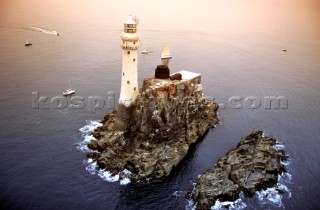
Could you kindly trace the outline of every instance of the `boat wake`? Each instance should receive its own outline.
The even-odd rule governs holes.
[[[47,34],[59,36],[59,33],[56,31],[51,31],[47,29],[36,27],[31,26],[30,29],[34,31],[42,32]]]
[[[10,26],[6,26],[0,25],[0,28],[9,28],[20,29],[28,31],[36,31],[44,33],[51,35],[54,35],[59,36],[59,33],[56,31],[52,31],[44,28],[36,27],[33,26],[25,28],[26,27]]]
[[[109,182],[115,182],[119,181],[120,185],[125,185],[131,182],[130,179],[131,175],[130,171],[125,169],[125,170],[117,174],[113,175],[110,171],[106,171],[98,167],[97,162],[90,158],[87,160],[83,160],[83,163],[86,165],[86,169],[89,173],[93,175],[97,174],[100,178]],[[86,125],[80,129],[82,141],[77,143],[77,149],[83,152],[93,152],[92,150],[87,147],[87,145],[90,141],[95,140],[97,140],[90,134],[98,127],[103,125],[98,121],[90,120],[86,120]]]

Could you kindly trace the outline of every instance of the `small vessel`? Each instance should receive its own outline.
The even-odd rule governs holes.
[[[71,89],[68,89],[64,91],[63,94],[65,96],[70,95],[75,93],[75,90]]]
[[[65,96],[74,94],[75,92],[75,90],[71,88],[71,84],[69,79],[69,89],[67,89],[64,91],[63,92],[64,97]]]
[[[165,46],[162,53],[161,58],[162,64],[168,66],[169,62],[172,58],[171,54],[170,53],[168,42],[166,42]]]
[[[150,51],[146,49],[145,49],[141,51],[141,54],[148,54],[152,52],[153,51]]]
[[[172,57],[170,53],[168,42],[166,42],[166,43],[161,56],[161,59],[171,59]]]
[[[25,46],[31,46],[33,44],[31,42],[27,41],[25,44]]]
[[[59,33],[56,31],[52,31],[53,34],[59,36]]]

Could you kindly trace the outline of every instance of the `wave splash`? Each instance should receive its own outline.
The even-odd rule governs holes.
[[[115,182],[119,181],[120,184],[123,185],[129,184],[131,182],[130,179],[132,174],[129,170],[125,170],[117,174],[113,175],[110,171],[106,171],[98,167],[97,162],[90,158],[88,160],[84,160],[83,163],[88,166],[86,166],[86,170],[91,174],[93,175],[97,174],[100,178],[109,182]],[[78,143],[77,149],[83,152],[93,152],[92,150],[87,147],[87,145],[90,141],[95,140],[97,140],[90,134],[98,127],[103,125],[98,121],[90,120],[86,120],[86,125],[78,130],[81,132],[82,141]]]

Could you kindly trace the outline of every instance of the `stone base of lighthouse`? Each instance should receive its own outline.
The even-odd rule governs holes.
[[[120,131],[124,131],[127,130],[130,123],[130,117],[134,115],[133,114],[135,106],[133,105],[131,105],[128,107],[122,104],[119,104],[117,111],[117,115],[114,121],[114,130]]]

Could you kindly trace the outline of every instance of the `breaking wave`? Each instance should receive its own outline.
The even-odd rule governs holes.
[[[130,183],[130,179],[132,174],[129,170],[125,170],[117,174],[113,175],[110,171],[106,171],[98,167],[97,162],[90,158],[88,160],[84,160],[83,162],[86,166],[86,170],[91,174],[93,175],[97,175],[104,180],[108,181],[109,182],[115,182],[119,181],[120,184],[123,185]],[[98,127],[103,125],[98,121],[90,120],[86,120],[86,125],[78,130],[81,132],[82,141],[78,143],[77,149],[83,152],[94,152],[88,148],[87,145],[90,141],[95,140],[97,140],[90,134]]]
[[[131,182],[130,180],[132,173],[128,170],[126,169],[119,173],[114,175],[109,171],[104,170],[99,168],[96,161],[92,161],[94,160],[89,158],[87,161],[84,161],[84,164],[87,164],[86,169],[90,174],[94,175],[96,174],[101,178],[106,181],[111,182],[118,182],[118,180],[120,184],[123,185],[129,184]]]
[[[103,125],[98,121],[90,120],[86,120],[86,125],[78,130],[82,133],[81,134],[82,141],[78,143],[77,149],[84,152],[93,152],[87,146],[88,143],[92,140],[97,140],[90,134],[98,127]]]
[[[240,198],[235,201],[231,202],[229,201],[219,202],[221,201],[216,201],[214,206],[211,207],[212,210],[222,209],[228,207],[230,209],[234,210],[238,210],[243,209],[247,207],[247,205],[244,201],[243,203],[244,195],[241,191],[240,193]]]

